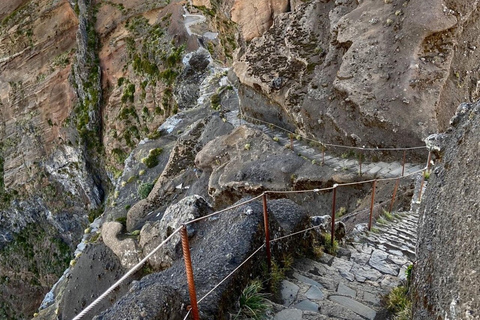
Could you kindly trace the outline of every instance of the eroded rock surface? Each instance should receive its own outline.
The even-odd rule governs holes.
[[[480,229],[477,222],[480,218],[479,200],[480,196],[478,185],[480,174],[480,167],[477,160],[480,143],[480,104],[460,104],[457,114],[452,120],[453,126],[445,133],[443,149],[440,153],[441,157],[433,168],[420,210],[419,241],[417,247],[417,262],[414,270],[415,276],[414,319],[450,318],[475,319],[479,317],[480,300],[476,292],[480,291],[480,280],[478,276],[478,268],[480,241],[478,236]]]
[[[168,237],[170,233],[177,229],[187,222],[200,217],[211,212],[213,210],[204,199],[199,196],[194,195],[185,198],[169,207],[163,216],[159,221],[151,222],[147,222],[142,228],[140,232],[140,238],[139,245],[142,249],[145,255],[152,251],[164,240]],[[180,235],[178,234],[170,240],[168,244],[156,252],[147,262],[156,270],[165,269],[171,266],[176,256],[176,249],[181,243]],[[189,225],[186,232],[192,237],[196,231],[194,227]]]
[[[393,0],[388,2],[378,1],[330,1],[326,3],[314,1],[301,4],[291,12],[276,17],[273,26],[261,36],[252,40],[240,54],[234,64],[234,68],[241,82],[274,100],[286,118],[304,132],[327,140],[359,145],[417,145],[429,134],[444,129],[454,111],[452,107],[462,100],[473,101],[478,98],[477,85],[470,86],[466,83],[475,83],[479,76],[474,66],[478,56],[478,39],[471,36],[471,29],[478,17],[477,3],[465,1],[456,2],[439,0],[406,2]],[[256,114],[249,104],[243,105],[247,113]],[[464,43],[458,48],[454,43]]]

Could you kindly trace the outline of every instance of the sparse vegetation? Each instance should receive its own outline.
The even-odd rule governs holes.
[[[336,255],[338,248],[338,242],[335,238],[333,241],[333,245],[332,247],[331,234],[329,233],[324,233],[323,236],[325,242],[324,247],[325,245],[325,251],[330,254],[332,255]]]
[[[428,180],[430,178],[431,172],[432,171],[426,170],[423,172],[423,176],[425,180]]]
[[[239,317],[245,317],[249,319],[263,319],[268,308],[266,301],[265,294],[261,293],[262,289],[262,282],[258,279],[253,281],[243,289],[239,299],[239,310],[233,319],[239,319]]]
[[[147,198],[154,186],[154,184],[152,183],[143,183],[139,185],[137,192],[141,199],[143,199]]]
[[[389,293],[387,298],[386,305],[387,309],[394,314],[393,320],[407,320],[411,319],[412,305],[407,286],[400,286],[395,288]]]
[[[220,110],[221,106],[221,99],[220,94],[216,93],[212,95],[210,99],[211,103],[211,108],[215,110]]]
[[[152,168],[158,165],[158,155],[160,155],[162,153],[163,149],[161,148],[154,148],[149,151],[149,155],[146,157],[141,159],[141,162],[147,166],[148,168]]]
[[[383,215],[387,221],[393,221],[395,218],[393,214],[385,210],[383,210]]]
[[[91,224],[97,217],[98,217],[102,214],[104,210],[104,206],[102,205],[95,209],[89,211],[88,215],[88,219]]]
[[[335,217],[338,218],[342,217],[346,212],[346,207],[340,207],[335,214]]]

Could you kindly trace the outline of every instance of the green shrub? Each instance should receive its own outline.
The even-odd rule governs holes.
[[[389,294],[387,298],[386,306],[389,311],[395,314],[394,319],[399,320],[404,320],[411,319],[412,304],[410,298],[408,294],[408,288],[405,286],[400,286],[393,289]]]
[[[220,95],[216,93],[212,95],[210,101],[211,99],[211,108],[215,110],[220,110],[221,104],[221,99]]]
[[[141,162],[147,166],[148,168],[152,168],[158,165],[158,155],[160,155],[163,150],[162,148],[154,148],[149,151],[149,155],[146,157],[141,159]]]
[[[389,212],[384,210],[383,213],[384,216],[386,220],[391,221],[393,221],[395,218],[393,214]]]
[[[154,186],[154,184],[152,183],[143,183],[139,185],[137,192],[141,199],[143,199],[147,198]]]
[[[340,207],[338,211],[335,213],[335,217],[338,218],[342,217],[346,212],[346,207]]]

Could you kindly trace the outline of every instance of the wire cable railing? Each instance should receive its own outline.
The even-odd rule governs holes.
[[[426,149],[426,146],[402,147],[394,147],[388,148],[384,147],[380,148],[364,147],[360,147],[327,143],[300,135],[304,140],[312,142],[317,143],[325,147],[329,147],[349,149],[355,150],[370,151],[406,151],[413,150]],[[296,136],[300,134],[289,130],[272,123],[249,116],[242,114],[241,116],[244,120],[249,119],[253,122],[261,123],[270,127],[274,127],[289,134]]]
[[[242,206],[262,198],[264,207],[264,225],[266,238],[264,244],[257,249],[239,265],[192,306],[192,309],[188,311],[185,320],[189,314],[193,314],[195,320],[199,319],[198,316],[198,304],[214,291],[237,271],[263,248],[267,247],[267,259],[270,260],[270,244],[321,227],[319,226],[314,226],[273,239],[269,239],[268,232],[268,212],[266,198],[269,194],[273,195],[299,193],[316,193],[329,191],[333,191],[332,219],[331,238],[333,243],[335,238],[334,233],[336,204],[335,206],[336,189],[343,187],[365,184],[372,184],[372,203],[370,209],[370,218],[369,229],[370,231],[373,211],[374,207],[380,204],[374,205],[375,191],[375,183],[382,181],[393,181],[408,178],[421,173],[429,169],[430,161],[430,154],[429,159],[425,168],[397,177],[373,179],[355,182],[351,182],[336,184],[331,187],[319,188],[303,190],[287,190],[283,191],[271,190],[265,191],[261,194],[250,199],[215,212],[186,222],[180,227],[175,230],[162,242],[122,277],[97,298],[72,320],[78,320],[83,317],[104,299],[116,288],[143,265],[146,261],[162,247],[171,240],[173,236],[180,232],[182,233],[182,246],[187,248],[189,252],[188,237],[186,234],[186,226],[198,222],[208,219],[212,217]],[[187,276],[193,282],[193,273],[191,265],[191,261],[187,261],[185,249],[184,254],[186,264]],[[345,219],[356,212],[354,212],[342,218]],[[189,283],[189,289],[195,286]],[[191,292],[191,297],[197,293]],[[183,242],[186,237],[187,243]],[[268,261],[269,267],[272,263]]]

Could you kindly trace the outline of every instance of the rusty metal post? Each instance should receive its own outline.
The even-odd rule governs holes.
[[[362,157],[363,155],[361,151],[359,153],[359,175],[361,178],[362,174]]]
[[[396,198],[396,194],[398,189],[399,183],[399,179],[397,179],[395,185],[392,198],[389,210],[390,214],[392,212],[394,204]]]
[[[185,226],[181,230],[181,234],[182,246],[185,264],[186,273],[189,290],[191,307],[192,314],[194,320],[199,320],[199,314],[197,302],[195,286],[190,251],[188,239],[188,235],[187,230]]]
[[[405,149],[403,153],[402,168],[402,177],[403,177],[405,172],[406,156],[406,151]]]
[[[335,234],[335,220],[336,202],[336,193],[338,185],[336,184],[334,184],[333,189],[333,194],[332,209],[331,228],[331,248],[335,247],[334,246]]]
[[[269,275],[271,271],[271,257],[270,244],[269,225],[268,212],[266,194],[265,192],[262,196],[263,206],[264,223],[265,233],[266,248],[267,258],[267,264]]]
[[[429,149],[429,152],[427,162],[427,166],[422,175],[422,178],[419,193],[418,197],[418,201],[421,201],[422,193],[423,188],[425,179],[425,173],[429,171],[429,169],[431,158],[431,152]]]
[[[368,226],[368,230],[370,231],[372,226],[373,212],[375,198],[376,184],[376,180],[373,181],[372,190],[372,195],[371,200],[370,213]]]
[[[322,167],[325,163],[325,146],[322,146]]]

